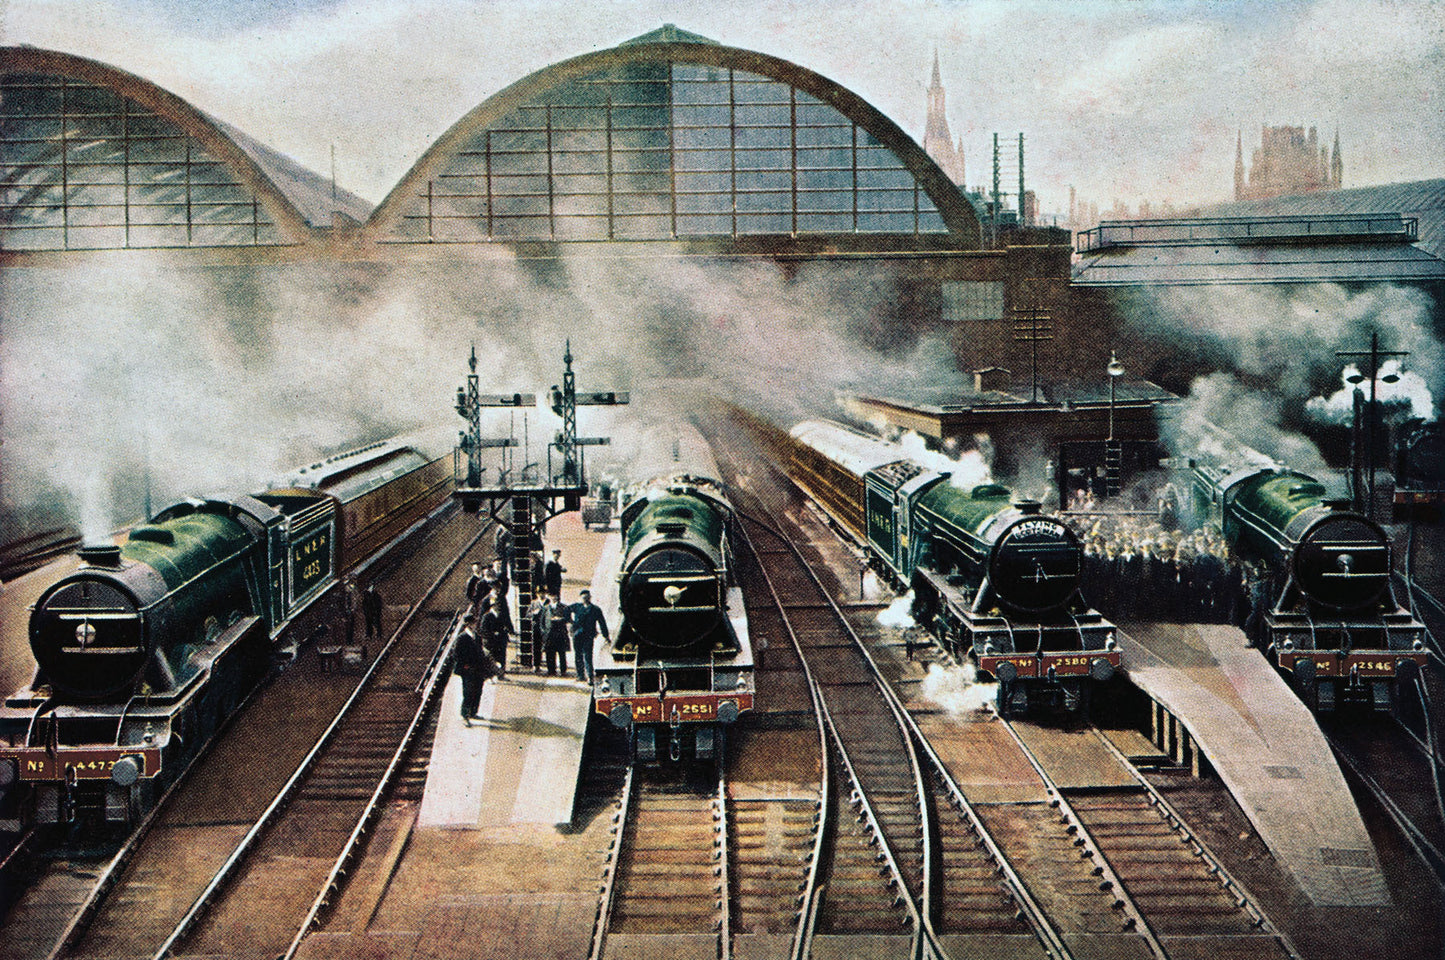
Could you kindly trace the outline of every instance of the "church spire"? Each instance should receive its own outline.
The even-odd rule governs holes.
[[[1238,131],[1237,136],[1236,158],[1234,176],[1234,200],[1244,200],[1245,172],[1242,154],[1242,131]]]
[[[1338,128],[1337,128],[1334,140],[1330,166],[1330,181],[1332,189],[1340,189],[1342,185],[1343,163]]]
[[[946,117],[945,92],[942,86],[938,51],[935,50],[931,82],[927,92],[928,102],[926,125],[922,145],[925,151],[939,166],[952,182],[962,185],[963,176],[961,151],[955,148]]]

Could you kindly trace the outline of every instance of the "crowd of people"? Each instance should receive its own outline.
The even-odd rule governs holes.
[[[1109,513],[1090,510],[1087,502],[1075,504],[1061,516],[1079,536],[1084,550],[1086,601],[1106,615],[1118,619],[1141,618],[1188,622],[1228,623],[1242,626],[1264,599],[1266,571],[1233,555],[1220,529],[1209,524],[1188,532],[1177,524],[1177,515],[1163,509],[1158,512]]]
[[[479,718],[477,712],[484,683],[489,679],[506,680],[509,640],[519,635],[510,610],[508,564],[512,557],[512,542],[504,527],[497,535],[497,558],[489,567],[475,562],[465,589],[468,605],[464,626],[458,638],[455,654],[455,670],[462,680],[461,714],[466,725]],[[561,549],[553,549],[551,559],[543,561],[541,550],[532,554],[532,573],[538,593],[523,613],[530,621],[533,647],[528,652],[534,673],[540,673],[545,662],[547,676],[568,676],[567,653],[571,647],[577,682],[590,686],[593,680],[592,649],[597,634],[609,639],[608,625],[600,608],[592,604],[590,590],[580,590],[578,602],[570,604],[562,602],[562,580],[566,569],[561,562]]]

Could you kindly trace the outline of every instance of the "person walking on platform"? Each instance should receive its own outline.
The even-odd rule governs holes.
[[[479,622],[478,633],[485,650],[496,663],[496,677],[500,680],[506,679],[506,655],[508,634],[493,604],[484,599],[482,612]]]
[[[371,640],[375,636],[379,639],[382,634],[382,623],[383,601],[373,581],[367,587],[362,596],[362,608],[366,625],[367,639]]]
[[[454,654],[454,670],[462,679],[462,695],[460,712],[466,726],[471,727],[471,720],[478,719],[477,711],[484,682],[497,674],[496,666],[470,627],[463,628],[457,639]]]
[[[542,581],[544,589],[554,597],[560,598],[562,591],[562,578],[567,569],[561,565],[561,549],[553,549],[552,558],[544,565]]]
[[[513,539],[511,533],[505,525],[499,525],[494,539],[495,551],[497,557],[501,564],[505,565],[510,562],[513,546]]]
[[[570,608],[572,640],[578,680],[591,684],[593,680],[593,664],[592,647],[598,632],[606,639],[611,639],[602,610],[591,603],[590,590],[581,590],[579,602]]]

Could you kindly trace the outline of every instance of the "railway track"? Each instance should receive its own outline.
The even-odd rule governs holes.
[[[1047,955],[1169,957],[1172,951],[1191,956],[1201,946],[1234,956],[1291,957],[1297,954],[1250,897],[1188,829],[1166,801],[1108,741],[1096,733],[1088,735],[1097,752],[1116,768],[1108,789],[1072,792],[1059,785],[1013,725],[994,720],[962,725],[917,695],[922,669],[887,650],[895,661],[881,668],[853,628],[861,619],[855,614],[847,630],[870,666],[901,712],[907,699],[909,739],[917,744],[933,786],[927,803],[936,819],[940,858],[945,864],[972,840],[1004,882],[995,881],[992,896],[967,867],[957,871],[956,890],[967,891],[960,899],[936,898],[939,889],[949,890],[947,870],[917,897],[921,915],[929,920],[933,948],[943,955],[972,953],[967,937],[1032,930]],[[999,762],[1014,753],[1018,795],[1010,798],[977,790],[982,781],[998,781]],[[983,793],[988,802],[973,804],[952,771],[967,773],[974,766],[973,794]],[[1031,736],[1044,748],[1050,739],[1078,733],[1037,728]],[[792,511],[801,527],[793,540],[811,541],[819,531],[803,530],[804,513]],[[1077,740],[1052,746],[1065,757],[1078,748]],[[816,575],[809,572],[821,596],[834,606]],[[942,657],[935,647],[926,656]]]
[[[632,766],[628,771],[620,803],[619,830],[613,850],[601,917],[595,934],[591,956],[598,959],[633,956],[641,947],[637,941],[666,934],[669,944],[687,955],[729,956],[730,939],[726,827],[726,781],[720,774],[710,785],[696,774],[679,780],[675,769]]]
[[[837,761],[837,789],[828,806],[832,831],[814,896],[819,906],[809,921],[811,943],[827,952],[846,951],[861,938],[890,954],[945,957],[1004,947],[1016,956],[1046,956],[1047,930],[1034,932],[1019,889],[1005,864],[1001,872],[996,848],[976,837],[977,824],[960,818],[942,783],[927,774],[904,714],[824,586],[790,538],[776,527],[753,482],[738,485],[749,490],[743,525],[785,623],[804,661]]]
[[[431,537],[426,547],[401,560],[387,575],[382,588],[391,597],[421,595],[361,681],[325,670],[314,657],[303,660],[259,692],[248,714],[195,772],[178,783],[175,797],[157,808],[150,829],[134,838],[68,925],[49,957],[166,956],[184,941],[185,949],[231,956],[278,956],[287,952],[326,899],[328,890],[374,814],[384,773],[405,774],[403,742],[424,728],[392,719],[398,713],[419,720],[418,704],[430,693],[421,679],[437,675],[439,620],[451,616],[445,607],[460,588],[458,563],[482,536],[465,518],[453,514]],[[270,755],[276,763],[256,762]]]

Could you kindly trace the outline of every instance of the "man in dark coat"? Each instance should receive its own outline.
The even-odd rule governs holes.
[[[562,566],[560,561],[561,549],[553,549],[552,558],[544,565],[542,581],[545,591],[555,597],[560,598],[562,590],[562,575],[566,572],[566,568]]]
[[[455,671],[462,679],[461,717],[469,728],[473,719],[479,719],[477,712],[484,681],[496,675],[495,665],[470,627],[463,628],[457,639],[454,654]]]
[[[362,596],[362,607],[365,619],[368,641],[374,636],[379,638],[382,633],[382,623],[383,601],[373,581],[367,587]]]
[[[494,605],[485,600],[483,600],[483,612],[478,623],[478,631],[482,645],[496,664],[498,679],[506,679],[506,654],[508,633]]]
[[[540,618],[543,628],[540,634],[544,639],[545,656],[548,676],[556,675],[559,656],[561,674],[565,677],[567,673],[567,649],[570,637],[569,622],[570,607],[561,603],[559,596],[548,596]]]
[[[606,639],[610,639],[608,628],[602,610],[592,604],[590,591],[583,589],[580,593],[580,602],[571,606],[570,610],[572,639],[578,679],[591,684],[593,677],[593,662],[592,649],[594,640],[599,632]]]
[[[471,574],[466,585],[465,593],[468,601],[475,604],[486,590],[486,581],[479,563],[473,563],[471,567]]]

